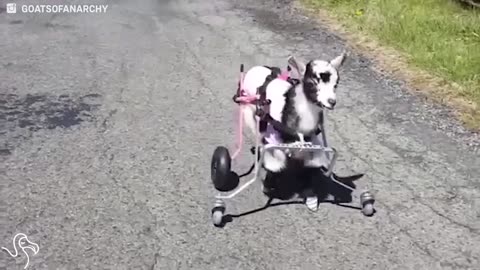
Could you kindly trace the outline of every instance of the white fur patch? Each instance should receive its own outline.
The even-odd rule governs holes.
[[[247,94],[252,96],[256,95],[257,89],[258,87],[262,86],[265,81],[266,77],[271,74],[271,70],[263,66],[254,66],[245,73],[243,84],[243,88],[247,93]],[[250,130],[254,135],[256,131],[256,126],[255,105],[246,105],[243,114],[245,123]]]
[[[263,66],[255,66],[250,69],[249,69],[245,75],[243,83],[244,90],[250,95],[256,95],[257,89],[258,87],[262,86],[265,81],[266,77],[271,74],[271,70],[270,69]]]
[[[286,103],[285,96],[286,92],[290,89],[292,85],[286,81],[279,79],[273,79],[268,85],[266,89],[266,95],[267,99],[271,100],[270,109],[270,114],[272,118],[280,122],[282,117],[282,112],[284,108]]]
[[[300,117],[299,128],[299,132],[306,133],[310,132],[315,129],[318,125],[319,117],[321,109],[320,107],[308,101],[302,88],[301,85],[297,85],[296,90],[296,95],[294,99],[295,103],[295,108]]]
[[[279,172],[286,168],[286,164],[287,158],[286,154],[282,151],[277,149],[275,149],[271,150],[265,151],[263,164],[266,169],[272,172]]]

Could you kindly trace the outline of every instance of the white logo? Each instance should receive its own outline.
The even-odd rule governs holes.
[[[28,266],[29,262],[29,256],[25,249],[29,249],[33,251],[35,256],[39,251],[39,246],[35,243],[29,241],[26,235],[22,233],[17,233],[13,239],[13,245],[15,253],[16,254],[12,254],[9,250],[4,247],[1,248],[5,250],[10,254],[10,256],[14,257],[14,258],[18,256],[17,244],[18,242],[18,247],[23,251],[27,258],[27,263],[24,268],[25,270]]]
[[[6,9],[7,13],[16,13],[16,3],[7,3],[6,5]]]

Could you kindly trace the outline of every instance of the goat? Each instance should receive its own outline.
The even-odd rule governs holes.
[[[336,90],[339,80],[339,74],[338,70],[342,65],[346,56],[345,52],[330,61],[318,60],[313,60],[305,64],[292,56],[288,58],[288,64],[298,75],[299,83],[295,86],[285,80],[278,78],[265,81],[272,72],[272,68],[264,66],[255,66],[249,69],[245,75],[243,83],[244,89],[249,95],[256,95],[258,87],[265,87],[266,98],[271,101],[269,108],[269,113],[272,118],[291,130],[295,131],[300,141],[309,140],[315,144],[321,144],[321,140],[317,138],[319,125],[323,119],[323,108],[333,110],[336,104]],[[287,160],[287,154],[280,150],[273,150],[264,152],[263,168],[276,174],[286,168]],[[261,136],[266,139],[263,143],[275,141],[285,143],[296,141],[297,138],[275,131],[270,124]],[[243,111],[243,119],[253,134],[257,134],[256,125],[256,105],[248,105]],[[306,167],[320,167],[325,165],[323,157],[319,153],[302,158]]]

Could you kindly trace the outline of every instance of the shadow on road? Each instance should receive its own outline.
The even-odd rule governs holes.
[[[223,217],[223,221],[220,227],[224,227],[228,223],[232,222],[234,219],[253,214],[266,210],[272,207],[283,206],[297,204],[304,204],[304,193],[305,189],[310,187],[319,198],[320,204],[331,203],[343,207],[360,210],[360,207],[345,205],[352,202],[352,191],[333,182],[330,179],[326,178],[320,169],[310,168],[295,166],[289,166],[290,169],[275,176],[273,180],[275,189],[267,194],[268,199],[265,205],[259,208],[238,214],[227,214]],[[335,179],[350,187],[355,188],[354,182],[364,176],[363,173],[344,177],[334,174]],[[247,173],[240,175],[243,177],[249,174],[253,170],[253,166]],[[282,200],[280,202],[272,203],[274,199]],[[292,200],[295,196],[297,199]],[[326,199],[329,197],[334,199]]]

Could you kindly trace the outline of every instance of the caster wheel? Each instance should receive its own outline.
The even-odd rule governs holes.
[[[212,212],[212,221],[215,226],[221,226],[223,222],[224,210],[225,209],[214,209]]]
[[[235,184],[236,180],[238,181],[238,177],[234,177],[231,171],[231,158],[228,149],[222,146],[218,146],[215,150],[212,157],[211,164],[211,179],[216,190],[223,192],[233,190],[238,184],[238,182]]]
[[[366,216],[372,216],[374,212],[374,208],[372,203],[367,203],[363,205],[362,209],[362,213]]]
[[[371,216],[373,215],[375,211],[373,205],[375,201],[374,197],[373,196],[370,192],[366,191],[360,195],[360,201],[362,208],[362,213],[366,216]]]

